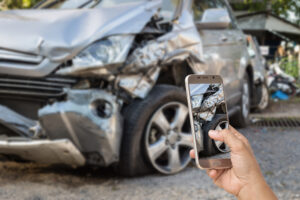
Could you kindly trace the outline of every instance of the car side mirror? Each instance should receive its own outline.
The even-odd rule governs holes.
[[[196,22],[197,27],[200,29],[225,29],[229,27],[231,23],[231,19],[227,9],[219,8],[209,9],[205,10],[203,14],[202,19],[200,22]]]

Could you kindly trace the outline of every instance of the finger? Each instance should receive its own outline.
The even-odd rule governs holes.
[[[243,141],[246,146],[252,151],[251,145],[250,144],[248,140],[244,135],[239,132],[234,128],[231,126],[229,126],[229,130],[231,130],[235,135],[237,137],[242,141]]]
[[[209,177],[215,181],[221,176],[224,171],[225,170],[220,169],[218,170],[214,169],[210,169],[206,171]]]
[[[206,171],[206,172],[211,179],[215,179],[215,178],[217,175],[217,171],[214,169],[209,169],[207,170]]]
[[[210,138],[214,139],[215,140],[225,142],[224,139],[223,134],[222,136],[221,131],[217,130],[210,130],[208,133]]]
[[[232,131],[233,134],[236,134],[234,135],[243,141],[243,142],[248,143],[248,142],[247,138],[235,129],[234,127],[230,126],[229,125],[229,130]]]
[[[195,152],[192,148],[192,150],[190,150],[190,157],[194,159],[195,157]]]
[[[223,129],[225,130],[210,130],[209,132],[209,136],[213,139],[219,141],[225,142],[229,147],[233,153],[236,152],[238,152],[244,149],[245,147],[244,142],[237,137],[232,131],[228,129]]]

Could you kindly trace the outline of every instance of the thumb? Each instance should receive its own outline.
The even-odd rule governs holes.
[[[210,130],[209,132],[209,136],[213,139],[215,140],[224,142],[227,146],[228,145],[232,152],[238,152],[242,150],[243,146],[244,146],[242,141],[231,132],[231,130],[227,129],[223,129],[225,130]]]

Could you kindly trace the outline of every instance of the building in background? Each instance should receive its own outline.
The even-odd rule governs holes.
[[[300,26],[290,20],[285,19],[281,16],[275,14],[271,11],[272,9],[271,1],[253,0],[253,3],[259,7],[261,3],[265,5],[263,6],[266,10],[262,11],[254,12],[247,6],[241,6],[244,1],[242,0],[231,0],[230,2],[232,6],[235,10],[235,14],[238,21],[239,26],[246,33],[256,37],[261,47],[262,52],[267,59],[271,59],[273,60],[280,45],[284,44],[288,44],[294,46],[300,43]]]

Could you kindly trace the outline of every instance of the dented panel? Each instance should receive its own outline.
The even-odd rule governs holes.
[[[200,118],[201,120],[208,121],[212,121],[214,116],[215,116],[217,108],[221,105],[224,105],[225,100],[224,95],[223,86],[220,84],[205,84],[201,86],[201,91],[205,91],[206,92],[198,94],[191,96],[193,112],[195,116]],[[209,96],[205,97],[204,98],[204,93],[211,93]]]
[[[85,158],[74,145],[73,143],[66,139],[59,140],[16,140],[0,140],[0,154],[17,156],[22,159],[27,161],[31,161],[46,164],[64,164],[69,165],[74,167],[83,166],[85,163]]]
[[[102,90],[67,90],[67,101],[55,102],[54,104],[46,106],[39,111],[39,117],[41,125],[46,131],[49,138],[53,140],[58,139],[67,138],[74,143],[79,150],[89,157],[92,153],[93,157],[92,164],[96,164],[106,166],[119,160],[119,156],[120,144],[122,136],[122,118],[119,111],[119,105],[115,102],[117,101],[116,97]]]
[[[199,110],[200,114],[198,116],[206,121],[212,121],[213,117],[215,116],[216,110],[218,106],[225,102],[223,88],[221,84],[215,84],[215,86],[213,86],[217,88],[217,91],[202,102],[202,104]]]
[[[170,32],[154,40],[148,42],[140,48],[135,49],[128,59],[125,65],[122,69],[122,73],[127,74],[136,74],[136,75],[127,76],[121,75],[119,86],[129,92],[130,92],[133,97],[137,97],[144,98],[152,88],[156,82],[158,77],[159,68],[174,63],[179,63],[184,61],[188,62],[195,73],[203,71],[202,64],[204,63],[203,56],[202,41],[194,23],[190,23],[190,21],[185,21],[187,13],[173,23],[173,30]],[[131,88],[140,88],[136,90]],[[189,13],[190,17],[191,19],[191,13]],[[140,83],[144,83],[141,86]]]
[[[116,6],[104,8],[68,10],[22,10],[4,11],[0,13],[0,25],[1,29],[6,31],[0,31],[0,50],[3,49],[14,52],[19,52],[24,53],[24,61],[28,59],[28,54],[43,56],[49,63],[49,65],[36,64],[34,63],[19,65],[20,60],[15,63],[19,66],[15,68],[10,64],[13,62],[0,62],[0,73],[4,73],[14,75],[22,74],[29,77],[31,72],[36,76],[45,76],[52,72],[61,64],[71,59],[87,47],[96,41],[112,35],[139,33],[154,14],[159,6],[161,1],[147,1],[149,2],[122,4]],[[34,72],[38,67],[39,73]],[[26,39],[23,38],[26,34]]]

